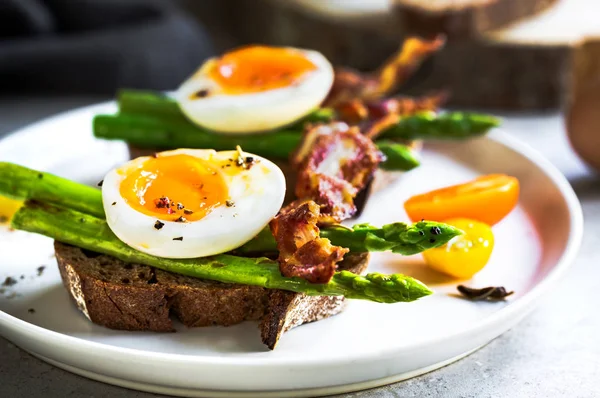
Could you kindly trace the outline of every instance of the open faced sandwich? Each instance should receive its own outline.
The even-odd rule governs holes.
[[[113,329],[173,332],[172,316],[187,326],[233,325],[247,320],[259,322],[264,344],[272,350],[285,330],[339,313],[349,298],[386,303],[410,302],[432,293],[424,284],[408,276],[367,273],[369,251],[388,251],[407,256],[442,246],[463,232],[457,227],[436,221],[396,222],[378,227],[367,224],[346,226],[368,199],[368,187],[378,170],[407,171],[419,166],[416,143],[423,139],[459,139],[482,135],[499,123],[489,115],[438,111],[445,95],[437,94],[423,98],[398,97],[395,92],[424,59],[444,44],[442,37],[428,41],[412,37],[379,70],[368,73],[334,67],[319,53],[307,50],[262,46],[247,46],[207,61],[172,94],[123,90],[118,99],[119,111],[112,115],[97,115],[92,123],[95,137],[125,141],[130,146],[131,160],[108,172],[98,189],[10,163],[0,163],[0,195],[25,201],[11,220],[14,228],[45,235],[55,239],[56,256],[63,282],[79,309],[93,322]]]

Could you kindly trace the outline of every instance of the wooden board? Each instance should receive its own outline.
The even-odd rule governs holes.
[[[464,36],[451,36],[445,48],[425,64],[402,91],[408,94],[421,94],[431,90],[448,89],[453,94],[449,103],[450,107],[513,110],[543,110],[558,109],[568,104],[581,84],[591,72],[585,72],[600,54],[583,44],[592,40],[595,35],[600,36],[600,1],[580,0],[558,0],[555,4],[539,14],[501,29]],[[229,44],[264,43],[312,48],[321,52],[335,64],[349,66],[364,70],[374,69],[399,47],[404,37],[412,33],[403,22],[402,14],[397,12],[397,2],[406,0],[244,0],[224,0],[218,3],[227,11],[221,11],[221,33],[226,32],[231,39]]]

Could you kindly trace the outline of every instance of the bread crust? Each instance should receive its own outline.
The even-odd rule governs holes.
[[[188,327],[197,327],[217,325],[228,326],[245,321],[259,321],[262,339],[269,349],[274,349],[282,335],[292,328],[338,314],[344,309],[346,300],[342,297],[308,296],[287,291],[266,289],[261,287],[223,283],[198,279],[167,272],[143,265],[126,263],[110,256],[93,253],[56,241],[54,245],[58,265],[63,283],[77,307],[92,322],[112,329],[161,332],[175,332],[171,319],[172,315]],[[367,269],[369,253],[346,255],[339,268],[362,274]]]
[[[346,308],[347,299],[341,296],[311,296],[280,290],[271,290],[269,294],[268,304],[260,326],[263,343],[270,349],[274,349],[283,333],[303,324],[321,320],[340,313]],[[360,253],[346,256],[340,264],[340,268],[359,274],[363,274],[367,268],[370,253]]]

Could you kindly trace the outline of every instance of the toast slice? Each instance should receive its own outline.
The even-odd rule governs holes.
[[[185,326],[196,327],[216,325],[229,326],[248,320],[259,321],[263,343],[273,350],[283,334],[292,328],[338,314],[344,309],[346,300],[342,297],[314,296],[247,285],[229,284],[192,278],[167,272],[144,265],[126,263],[113,257],[92,252],[55,241],[54,247],[62,281],[79,310],[92,322],[112,329],[163,332],[174,332],[171,315],[180,320]],[[368,253],[347,255],[339,267],[360,274],[366,270],[369,257]]]

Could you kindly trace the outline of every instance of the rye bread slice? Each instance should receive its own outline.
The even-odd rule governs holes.
[[[302,294],[253,286],[223,283],[192,278],[167,272],[143,265],[126,263],[113,257],[91,252],[55,241],[55,252],[63,283],[81,312],[94,323],[113,329],[162,332],[175,332],[170,316],[176,316],[185,326],[196,327],[216,325],[229,326],[248,320],[254,321],[262,320],[259,325],[263,342],[272,350],[284,332],[294,327],[338,314],[343,310],[346,300],[342,297],[310,297]],[[357,273],[363,273],[367,267],[369,254],[349,254],[339,267]]]
[[[309,296],[281,290],[271,290],[269,294],[268,304],[260,328],[263,343],[273,350],[277,344],[282,334],[298,326],[330,317],[343,311],[347,301],[343,296]],[[363,274],[367,268],[370,253],[347,254],[340,264],[340,269],[346,269],[358,274]]]

